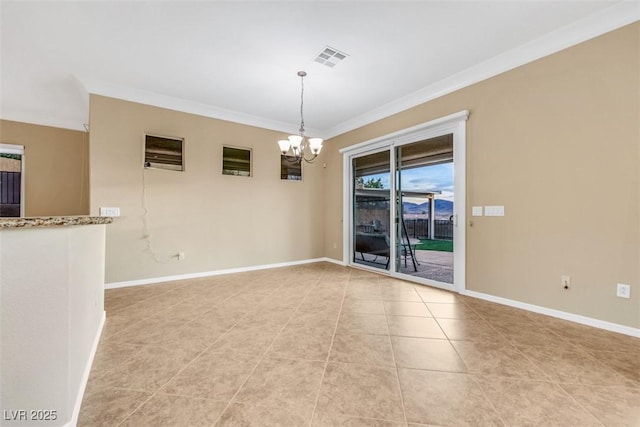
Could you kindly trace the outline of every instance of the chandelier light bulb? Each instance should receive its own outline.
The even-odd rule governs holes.
[[[309,146],[313,154],[315,155],[319,154],[322,147],[323,139],[321,138],[309,138]]]
[[[292,135],[288,137],[288,138],[292,148],[295,150],[300,149],[303,139],[303,137],[299,135]]]
[[[289,140],[279,140],[278,143],[282,155],[286,155],[290,148],[290,144]]]

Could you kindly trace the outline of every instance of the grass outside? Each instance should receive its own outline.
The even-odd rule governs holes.
[[[429,250],[449,252],[453,252],[453,240],[421,240],[419,244],[416,245],[415,249],[420,250]]]

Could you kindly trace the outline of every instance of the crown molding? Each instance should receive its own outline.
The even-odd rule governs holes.
[[[374,122],[435,99],[552,54],[640,20],[640,3],[636,0],[625,0],[615,5],[512,49],[474,66],[421,89],[413,93],[388,103],[330,128],[325,131],[326,138],[331,138]]]
[[[272,120],[252,115],[184,99],[118,85],[99,80],[81,76],[76,76],[89,93],[167,109],[237,123],[271,130],[297,134],[299,125]],[[308,133],[316,134],[313,129],[308,129]]]
[[[88,123],[88,118],[83,122],[82,120],[57,117],[55,117],[50,114],[31,112],[21,112],[2,109],[0,115],[0,119],[8,121],[12,121],[43,126],[80,131],[86,131],[82,123]]]

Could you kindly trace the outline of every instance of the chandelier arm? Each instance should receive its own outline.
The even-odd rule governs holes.
[[[314,163],[317,158],[317,155],[315,155],[310,159],[303,158],[305,162],[310,164]]]
[[[304,152],[301,152],[300,155],[295,155],[284,154],[282,155],[287,162],[292,163],[299,163],[304,160],[307,163],[312,163],[317,159],[318,155],[319,154],[315,154],[310,158],[306,157]]]
[[[304,160],[305,162],[310,164],[315,162],[316,158],[317,159],[318,155],[313,155],[310,159],[305,156],[296,157],[298,156],[292,156],[285,154],[283,156],[286,161],[290,163],[299,163]]]
[[[283,156],[286,161],[290,163],[300,163],[301,159],[302,158],[294,155],[292,156],[285,154]]]
[[[318,156],[318,154],[314,154],[310,159],[307,159],[305,155],[304,157],[304,153],[302,153],[301,158],[303,160],[308,163],[313,163],[315,161]]]

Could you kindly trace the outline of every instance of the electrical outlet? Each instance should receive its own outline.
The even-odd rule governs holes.
[[[185,253],[183,252],[178,252],[177,257],[179,261],[181,261],[185,259]]]
[[[617,283],[617,291],[616,296],[622,298],[630,298],[630,285]]]
[[[335,241],[333,244],[333,248],[336,249],[337,248],[337,244]]]
[[[571,286],[571,281],[570,276],[566,275],[561,275],[561,286],[566,290],[568,290]]]

